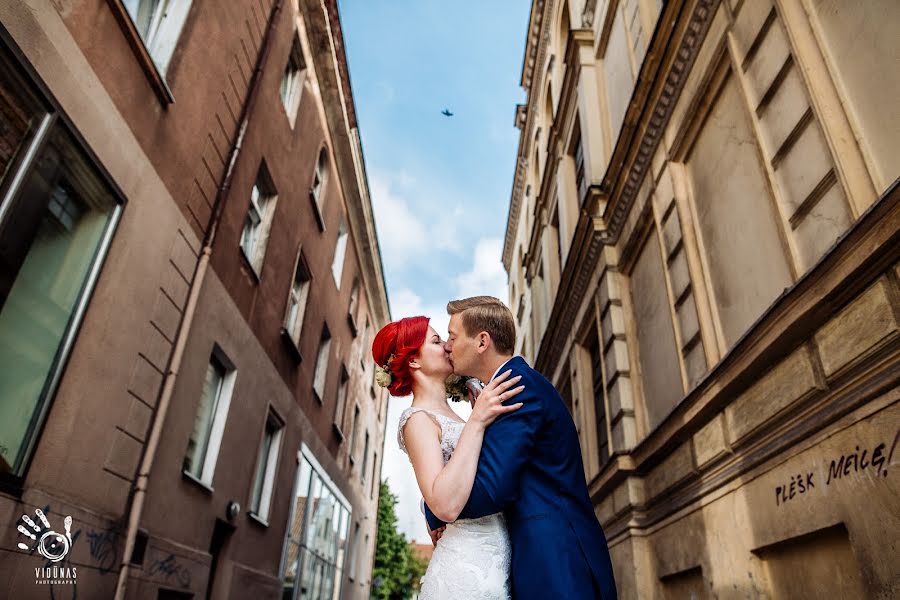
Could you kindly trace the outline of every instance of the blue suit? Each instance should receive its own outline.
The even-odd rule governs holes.
[[[580,600],[592,598],[615,599],[617,595],[607,543],[588,494],[577,433],[571,416],[553,385],[520,357],[513,357],[500,371],[512,370],[510,377],[521,375],[525,390],[506,403],[524,402],[520,409],[497,418],[486,430],[472,492],[459,518],[470,519],[504,511],[512,550],[511,578],[512,595],[515,600],[572,598]],[[425,505],[426,518],[432,530],[444,525]]]

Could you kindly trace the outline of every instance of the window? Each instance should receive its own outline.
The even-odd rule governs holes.
[[[348,309],[348,322],[351,328],[352,334],[356,337],[357,333],[356,317],[359,305],[359,282],[358,278],[354,278],[353,285],[352,285]]]
[[[351,562],[349,572],[349,577],[351,580],[355,580],[357,576],[357,569],[359,548],[360,528],[360,524],[357,522],[354,529],[350,550]]]
[[[348,552],[348,533],[352,512],[349,504],[304,443],[298,457],[299,467],[289,523],[286,534],[282,565],[283,592],[281,598],[285,600],[340,598],[345,560]]]
[[[298,255],[293,282],[288,302],[285,318],[284,328],[296,345],[299,345],[300,335],[302,328],[309,292],[311,276],[308,266],[301,251]]]
[[[603,387],[604,383],[602,371],[602,354],[597,335],[596,327],[592,327],[585,344],[585,348],[589,354],[591,362],[596,433],[601,466],[609,460],[609,441],[606,420],[606,411]]]
[[[712,284],[711,299],[717,312],[726,346],[730,348],[793,280],[779,232],[778,216],[773,204],[752,125],[746,111],[739,81],[732,75],[728,75],[717,94],[712,89],[709,96],[715,100],[685,160],[697,217],[698,241],[706,259],[705,269]],[[716,165],[729,165],[729,177],[724,177]]]
[[[583,147],[581,137],[580,125],[576,121],[575,132],[575,138],[573,155],[575,168],[575,182],[578,195],[578,207],[585,198],[586,192],[585,165]]]
[[[0,476],[18,481],[22,479],[62,375],[65,365],[122,210],[120,202],[82,148],[57,117],[56,110],[43,99],[29,80],[20,74],[16,61],[0,42],[0,218]]]
[[[168,67],[180,34],[191,6],[191,0],[123,0],[124,5],[135,26],[160,73],[164,74]]]
[[[367,315],[364,318],[363,334],[360,353],[360,364],[365,374],[368,368],[368,362],[367,357],[371,356],[370,354],[369,341],[371,332],[371,328],[368,322]]]
[[[366,430],[364,440],[364,447],[361,467],[360,472],[360,478],[363,485],[364,485],[366,481],[368,460],[369,444],[370,435]]]
[[[306,65],[304,61],[299,39],[295,32],[289,57],[281,83],[280,92],[285,111],[293,128],[299,105]]]
[[[324,392],[327,370],[331,341],[330,333],[326,325],[324,326],[320,337],[320,341],[315,370],[313,388],[320,403],[324,401]]]
[[[324,199],[325,186],[327,182],[327,152],[324,146],[319,153],[314,173],[310,194],[316,210],[316,215],[319,221],[320,229],[324,230],[324,220],[322,214],[322,207]]]
[[[218,352],[214,351],[209,362],[196,418],[183,463],[183,470],[189,476],[207,486],[211,486],[217,457],[221,442],[233,390],[236,371],[228,366]]]
[[[630,287],[634,317],[634,322],[641,324],[636,329],[637,346],[648,426],[652,429],[658,426],[684,394],[671,310],[667,293],[661,247],[653,224],[630,272]]]
[[[257,180],[251,191],[250,203],[240,243],[241,249],[257,276],[261,274],[262,266],[276,204],[277,196],[271,179],[264,163],[260,167]]]
[[[342,274],[346,250],[348,234],[346,223],[342,215],[339,227],[332,267],[332,271],[336,287],[340,288]]]
[[[270,411],[266,420],[265,429],[258,456],[250,504],[250,512],[264,522],[268,521],[269,510],[271,502],[278,459],[283,430],[283,424],[277,416]]]
[[[374,499],[374,493],[376,486],[377,478],[375,475],[376,470],[378,467],[378,455],[375,451],[373,458],[373,474],[371,484],[370,495],[370,499]]]
[[[360,409],[358,405],[355,405],[350,428],[350,439],[349,458],[351,465],[355,462],[355,447],[357,435],[356,433],[360,414]]]
[[[349,377],[345,367],[342,367],[341,372],[341,376],[333,422],[334,427],[339,434],[343,437],[343,433],[342,429],[344,420],[344,414],[346,402]]]

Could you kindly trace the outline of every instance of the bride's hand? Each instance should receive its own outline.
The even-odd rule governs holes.
[[[508,379],[512,371],[507,371],[493,379],[481,392],[475,401],[473,410],[468,421],[475,421],[486,427],[501,415],[515,411],[523,405],[521,402],[506,406],[501,403],[515,396],[525,389],[525,386],[511,387],[521,380],[521,375]]]

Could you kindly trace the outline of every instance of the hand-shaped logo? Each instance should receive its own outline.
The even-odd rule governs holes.
[[[61,534],[51,529],[50,524],[42,510],[36,508],[35,513],[37,518],[33,520],[27,515],[23,515],[21,519],[33,532],[24,525],[20,524],[17,528],[19,532],[37,543],[37,549],[40,555],[52,562],[58,562],[66,556],[71,548],[72,540],[71,530],[72,516],[66,516],[64,520],[65,534]],[[26,551],[33,550],[34,544],[30,547],[26,544],[19,542],[18,548]],[[40,524],[36,523],[36,519],[40,521]]]

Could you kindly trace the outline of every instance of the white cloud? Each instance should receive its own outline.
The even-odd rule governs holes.
[[[391,313],[394,320],[412,316],[423,315],[430,318],[430,324],[442,337],[446,337],[449,316],[446,311],[446,303],[425,305],[421,297],[409,288],[403,288],[390,294]]]
[[[508,302],[507,276],[502,263],[502,254],[503,240],[498,238],[482,238],[476,243],[473,254],[472,268],[467,272],[461,274],[456,277],[457,292],[460,298],[481,295],[495,296],[505,303]]]
[[[412,264],[425,265],[433,264],[436,250],[459,254],[464,250],[466,240],[464,235],[469,225],[463,217],[465,212],[461,203],[447,196],[447,191],[442,185],[434,183],[423,184],[405,171],[389,173],[372,168],[369,175],[371,195],[382,256],[388,269],[401,269]]]

